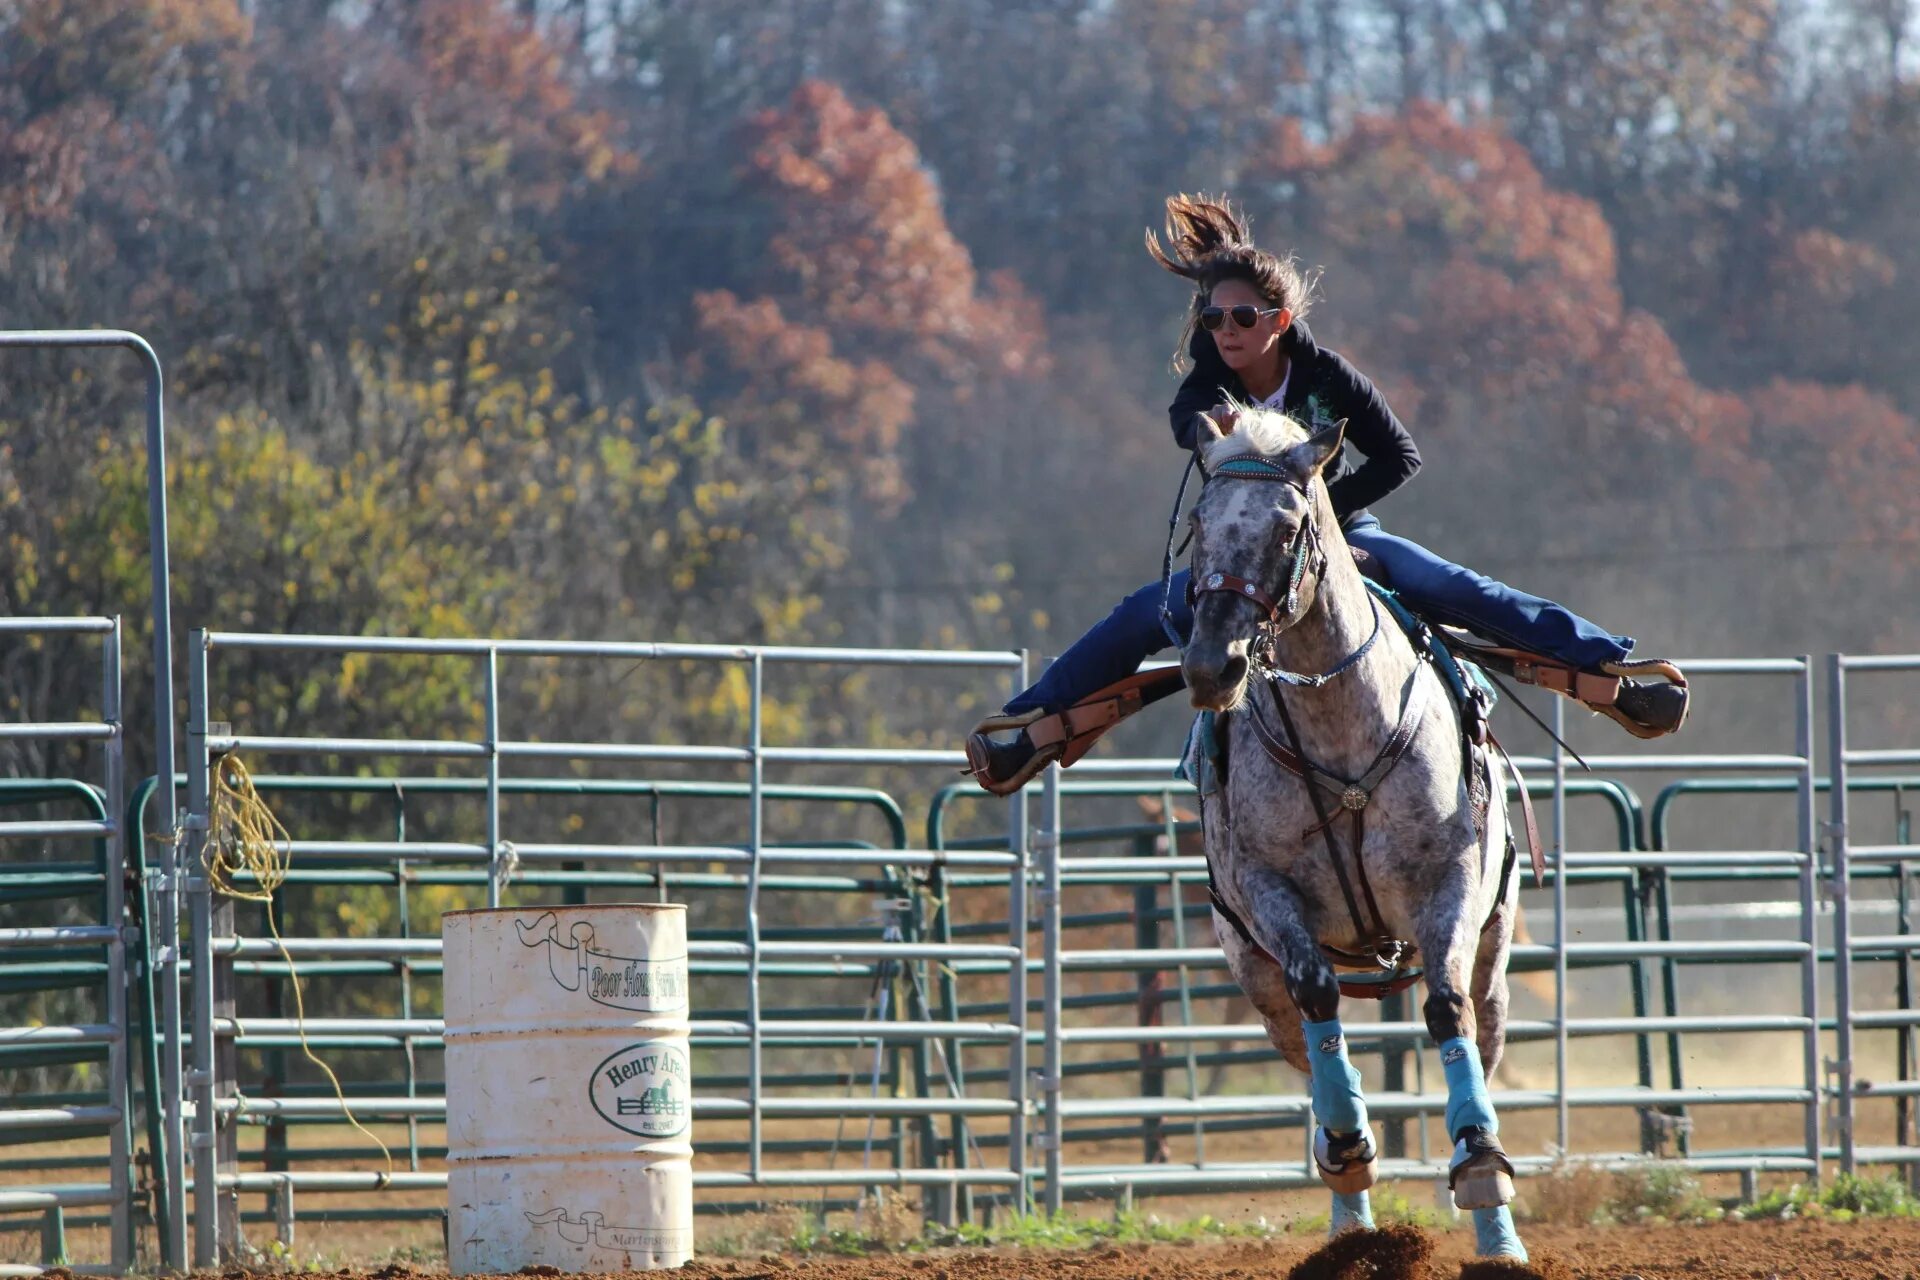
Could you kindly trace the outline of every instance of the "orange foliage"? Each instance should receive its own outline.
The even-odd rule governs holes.
[[[185,75],[206,71],[224,62],[251,37],[251,25],[236,0],[122,0],[108,5],[91,0],[21,0],[2,29],[8,85],[30,115],[76,98],[99,96],[119,100],[146,95]]]
[[[422,0],[413,16],[419,67],[430,89],[427,99],[433,117],[477,136],[471,146],[475,162],[509,167],[517,194],[542,209],[553,209],[569,188],[635,172],[638,159],[622,140],[619,125],[609,112],[583,106],[561,53],[527,21],[514,16],[493,0]]]
[[[834,355],[832,338],[825,329],[789,321],[770,298],[745,303],[725,290],[695,294],[693,302],[704,349],[717,351],[732,374],[733,394],[714,406],[741,431],[744,449],[783,468],[811,473],[825,483],[846,463],[856,468],[861,496],[886,512],[894,511],[907,495],[898,451],[903,429],[913,417],[914,390],[885,364],[872,359],[856,362]],[[839,445],[843,457],[836,461],[822,457],[822,445]]]
[[[1028,380],[1048,370],[1038,305],[1008,272],[981,281],[968,252],[947,225],[937,190],[913,144],[878,110],[857,108],[838,87],[815,82],[800,87],[784,108],[760,113],[751,122],[750,178],[768,200],[772,217],[765,296],[745,299],[728,290],[697,293],[693,299],[698,344],[681,366],[701,403],[725,416],[754,455],[810,474],[820,492],[854,494],[877,515],[895,515],[913,494],[905,458],[906,433],[930,404],[948,413],[1011,381]]]
[[[751,164],[773,194],[778,227],[769,244],[773,260],[788,272],[805,311],[832,330],[896,357],[912,357],[961,389],[982,376],[1034,375],[1038,310],[1010,275],[995,275],[982,291],[970,255],[946,224],[938,193],[913,144],[879,110],[858,108],[835,86],[811,81],[797,90],[785,108],[757,116]]]
[[[1695,383],[1669,335],[1653,317],[1624,306],[1613,236],[1599,208],[1589,200],[1552,189],[1522,147],[1493,128],[1462,123],[1434,104],[1419,104],[1398,115],[1366,117],[1326,149],[1309,147],[1294,130],[1278,132],[1266,172],[1299,184],[1314,240],[1332,246],[1354,270],[1329,274],[1340,309],[1357,320],[1368,359],[1390,386],[1418,385],[1424,396],[1406,408],[1422,433],[1458,431],[1479,447],[1555,459],[1553,482],[1580,500],[1606,501],[1648,457],[1686,457],[1684,472],[1710,479],[1728,501],[1752,494],[1764,468],[1751,455],[1747,410],[1738,397],[1714,392]]]
[[[165,179],[166,160],[152,127],[164,111],[180,112],[189,102],[188,89],[231,95],[244,80],[250,25],[234,0],[146,0],[106,6],[86,0],[24,0],[0,27],[0,139],[0,266],[4,266],[21,223],[65,223],[85,196],[94,191],[137,212],[151,212]]]
[[[1777,380],[1749,394],[1757,451],[1771,466],[1777,490],[1771,516],[1793,534],[1833,532],[1810,525],[1838,525],[1840,537],[1865,542],[1920,541],[1920,506],[1914,502],[1914,484],[1920,477],[1920,426],[1884,397],[1856,385],[1838,387],[1799,381]]]

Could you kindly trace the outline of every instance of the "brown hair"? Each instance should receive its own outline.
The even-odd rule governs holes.
[[[1307,313],[1314,280],[1302,274],[1292,256],[1281,258],[1254,245],[1246,218],[1226,197],[1179,194],[1166,199],[1165,233],[1172,253],[1164,249],[1151,228],[1145,234],[1146,251],[1166,270],[1194,282],[1196,289],[1175,357],[1176,367],[1184,367],[1199,315],[1215,287],[1228,280],[1241,280],[1253,286],[1270,305],[1287,308],[1298,319]]]

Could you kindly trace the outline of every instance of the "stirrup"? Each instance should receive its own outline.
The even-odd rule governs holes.
[[[991,771],[996,746],[990,739],[994,733],[1017,730],[1032,744],[1030,728],[1047,715],[1043,708],[1034,708],[1023,713],[993,715],[982,720],[969,735],[965,747],[969,767],[961,772],[974,778],[982,788],[991,794],[1003,797],[1016,793],[1065,752],[1066,741],[1057,739],[1043,746],[1035,745],[1028,756],[1006,777],[995,777]]]
[[[1690,697],[1686,678],[1679,668],[1670,662],[1658,659],[1642,659],[1603,663],[1599,669],[1603,674],[1617,679],[1622,683],[1642,683],[1635,677],[1656,676],[1679,691],[1679,713],[1669,728],[1647,723],[1629,715],[1618,705],[1620,690],[1617,686],[1612,697],[1602,703],[1586,702],[1589,708],[1613,720],[1635,737],[1648,740],[1678,732],[1684,725],[1690,709]]]
[[[1050,715],[1038,708],[1021,713],[992,715],[979,723],[968,737],[966,748],[970,767],[965,772],[993,795],[1011,796],[1056,759],[1064,769],[1076,763],[1117,723],[1184,687],[1184,677],[1179,667],[1164,667],[1136,673],[1096,691],[1062,711]],[[1024,732],[1035,752],[1004,778],[994,778],[989,771],[995,746],[989,739],[992,733],[1018,729]]]

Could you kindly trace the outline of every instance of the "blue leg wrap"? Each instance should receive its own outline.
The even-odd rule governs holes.
[[[1497,1132],[1497,1123],[1489,1097],[1476,1044],[1463,1037],[1455,1037],[1440,1044],[1444,1078],[1448,1089],[1448,1103],[1446,1113],[1446,1131],[1449,1139],[1456,1139],[1463,1130],[1472,1127],[1481,1127],[1490,1133]]]
[[[1314,1113],[1320,1124],[1334,1133],[1351,1134],[1367,1127],[1367,1113],[1361,1090],[1359,1073],[1350,1063],[1340,1020],[1336,1018],[1323,1022],[1303,1022],[1311,1068],[1311,1093]]]
[[[1333,1193],[1330,1234],[1337,1234],[1350,1228],[1372,1229],[1374,1224],[1370,1208],[1369,1192],[1362,1191],[1354,1194]]]
[[[1472,1210],[1479,1256],[1512,1258],[1523,1262],[1528,1260],[1528,1255],[1516,1232],[1509,1207]]]

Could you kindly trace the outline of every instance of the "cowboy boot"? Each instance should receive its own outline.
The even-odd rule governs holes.
[[[1683,674],[1671,664],[1660,660],[1632,660],[1601,665],[1603,674],[1620,677],[1619,689],[1611,704],[1588,702],[1587,706],[1614,720],[1636,737],[1649,740],[1676,732],[1683,726],[1690,707],[1690,692]],[[1655,683],[1631,678],[1629,672],[1650,673],[1663,677],[1665,682]]]
[[[1043,707],[1020,713],[994,715],[982,720],[969,735],[965,747],[970,768],[966,770],[986,791],[997,796],[1008,796],[1017,792],[1064,752],[1065,742],[1056,742],[1045,748],[1036,748],[1024,728],[1047,715]],[[996,742],[991,735],[1015,729],[1021,730],[1010,742]]]

